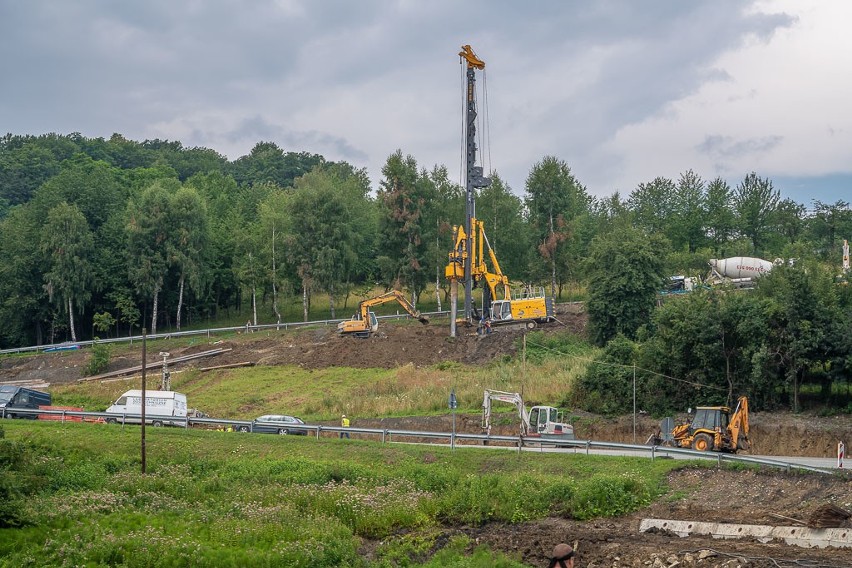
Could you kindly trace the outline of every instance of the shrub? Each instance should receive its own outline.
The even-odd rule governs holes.
[[[92,347],[92,352],[89,361],[84,370],[85,376],[90,376],[99,374],[105,371],[109,364],[111,352],[109,344],[94,343]],[[99,338],[95,338],[96,342]]]

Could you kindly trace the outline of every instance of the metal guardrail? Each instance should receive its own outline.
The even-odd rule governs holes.
[[[824,474],[834,474],[834,470],[764,458],[716,452],[703,452],[689,449],[585,440],[554,440],[516,436],[491,435],[463,433],[347,427],[304,424],[281,423],[282,427],[292,430],[304,430],[318,439],[323,432],[335,434],[345,433],[378,436],[383,443],[395,441],[395,438],[440,439],[446,440],[453,449],[458,441],[467,441],[485,445],[492,443],[502,443],[522,449],[534,444],[541,448],[548,446],[584,450],[589,455],[592,449],[634,452],[642,456],[654,459],[679,455],[690,458],[716,461],[720,467],[724,462],[760,465],[787,470],[803,470]],[[41,415],[53,415],[63,422],[111,422],[135,425],[141,423],[141,415],[62,410],[8,409],[0,409],[0,418],[15,417],[30,417],[34,419]],[[227,420],[204,417],[178,417],[146,413],[146,424],[170,425],[187,428],[197,425],[237,430],[242,426],[248,427],[248,431],[252,432],[253,422],[244,420]],[[470,445],[460,447],[475,447]]]
[[[198,330],[178,331],[147,335],[147,340],[166,339],[203,335],[209,336],[221,333],[247,331],[274,330],[279,331],[314,326],[334,326],[343,321],[349,321],[350,317],[341,319],[317,320],[306,322],[293,322],[211,328]],[[138,334],[124,337],[82,341],[12,348],[0,350],[0,354],[32,353],[73,350],[81,347],[102,344],[142,341],[143,337]],[[408,314],[395,314],[389,315],[377,316],[379,320],[393,320],[411,318]],[[424,315],[431,317],[449,317],[449,311],[438,311],[434,312],[424,312]]]

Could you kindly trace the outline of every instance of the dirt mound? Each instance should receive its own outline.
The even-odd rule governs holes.
[[[716,566],[745,567],[812,566],[852,566],[852,550],[839,548],[811,549],[798,547],[775,541],[764,543],[751,539],[717,540],[710,537],[691,536],[682,538],[670,533],[639,533],[639,522],[644,518],[784,526],[802,526],[812,512],[827,503],[852,511],[852,478],[805,474],[793,475],[776,472],[733,471],[689,468],[670,473],[668,494],[651,506],[627,517],[583,522],[562,518],[553,518],[512,526],[494,524],[460,530],[478,542],[522,558],[524,562],[534,566],[548,566],[548,552],[559,542],[576,543],[578,550],[578,566],[596,567],[627,566]]]
[[[409,324],[395,326],[383,325],[383,329],[368,338],[361,338],[350,336],[340,337],[335,330],[324,329],[311,332],[308,342],[301,336],[289,337],[274,349],[261,353],[256,363],[266,365],[297,365],[307,368],[320,368],[342,366],[357,368],[393,368],[405,365],[426,366],[449,361],[472,364],[487,362],[504,355],[513,355],[516,349],[515,340],[519,332],[497,330],[485,337],[464,329],[454,338],[449,337],[447,327],[442,325],[417,326]]]

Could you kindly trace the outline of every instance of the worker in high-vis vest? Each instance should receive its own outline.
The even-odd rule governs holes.
[[[346,428],[350,428],[350,421],[344,413],[341,419],[341,427]],[[339,435],[340,439],[346,438],[350,440],[350,436],[349,432],[345,432],[341,431]]]

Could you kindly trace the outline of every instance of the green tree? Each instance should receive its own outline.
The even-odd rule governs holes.
[[[636,229],[625,227],[606,234],[598,235],[592,242],[590,254],[586,264],[589,282],[589,297],[587,305],[590,335],[594,343],[601,346],[620,333],[630,338],[634,337],[639,327],[648,321],[655,304],[657,292],[662,286],[663,257],[662,250],[665,246],[656,235],[650,237]]]
[[[633,397],[632,389],[634,368],[638,355],[638,345],[622,335],[617,335],[610,340],[602,351],[588,366],[586,371],[578,380],[572,396],[572,402],[576,407],[604,415],[617,415],[631,412]],[[654,410],[643,403],[642,409]]]
[[[659,177],[648,183],[640,183],[636,190],[632,192],[627,202],[628,207],[634,216],[634,221],[637,226],[643,229],[649,234],[666,234],[674,214],[674,203],[672,198],[678,188],[671,179]]]
[[[733,195],[733,201],[736,214],[736,223],[738,231],[750,240],[754,254],[758,255],[764,252],[764,248],[777,210],[780,198],[779,192],[773,188],[771,180],[759,177],[752,171],[736,188]]]
[[[181,187],[171,198],[168,223],[169,233],[167,248],[169,263],[179,271],[179,296],[176,317],[176,328],[180,332],[185,283],[189,282],[190,290],[199,291],[202,285],[204,268],[203,263],[203,255],[210,238],[210,234],[206,204],[197,191],[188,187]]]
[[[445,299],[449,298],[449,288],[444,277],[444,271],[447,261],[447,255],[453,245],[453,226],[463,226],[466,213],[466,202],[465,189],[457,183],[451,181],[446,166],[436,166],[426,174],[423,183],[430,183],[430,192],[435,196],[424,210],[421,223],[422,239],[426,247],[424,273],[435,274],[435,291],[437,305],[441,306],[441,290]],[[479,199],[480,203],[485,202],[487,208],[488,197]],[[495,180],[493,179],[490,188],[494,186]]]
[[[789,244],[793,244],[797,242],[802,235],[805,225],[805,207],[788,198],[780,201],[776,209],[774,221],[776,232]]]
[[[501,266],[502,272],[515,281],[529,281],[529,264],[531,260],[532,240],[529,230],[529,224],[525,222],[523,214],[524,209],[522,200],[511,191],[498,174],[491,174],[491,185],[481,190],[477,198],[477,217],[485,223],[485,232]]]
[[[284,260],[284,238],[290,231],[290,217],[287,213],[287,195],[281,190],[272,192],[259,206],[258,213],[261,233],[267,237],[263,241],[262,248],[265,256],[269,257],[269,279],[273,296],[272,305],[278,324],[282,318],[279,306],[279,296],[285,276],[283,270],[285,266]]]
[[[130,201],[127,207],[127,246],[129,277],[137,292],[152,299],[151,333],[156,335],[159,295],[162,290],[169,263],[168,256],[169,227],[171,195],[179,189],[180,183],[176,180],[162,180],[156,182],[143,191],[139,197]]]
[[[705,246],[706,238],[705,226],[707,215],[706,198],[704,181],[696,174],[691,169],[686,172],[682,173],[671,197],[671,218],[667,224],[668,228],[666,235],[672,243],[674,250],[680,250],[685,248],[691,253],[695,253],[700,247]]]
[[[29,201],[37,188],[50,178],[58,173],[60,169],[59,162],[52,152],[33,141],[25,142],[19,138],[14,141],[10,134],[0,140],[0,199],[4,199],[11,205],[17,205]]]
[[[297,180],[288,209],[291,219],[289,223],[290,233],[287,238],[287,255],[301,282],[303,302],[303,318],[307,321],[311,289],[316,284],[329,293],[331,318],[336,317],[336,302],[340,284],[348,280],[358,261],[356,252],[365,238],[375,230],[375,224],[371,224],[370,206],[365,197],[363,185],[357,176],[342,179],[332,172],[317,169]]]
[[[407,285],[412,294],[414,304],[428,281],[427,262],[427,244],[423,238],[423,217],[428,204],[434,200],[435,188],[425,173],[418,173],[417,164],[412,156],[403,156],[402,151],[398,150],[388,158],[382,170],[383,175],[377,197],[382,211],[379,230],[381,237],[378,263],[381,279],[387,287]]]
[[[0,224],[0,254],[4,260],[0,265],[0,336],[8,346],[39,344],[44,343],[45,325],[52,320],[52,311],[43,285],[46,268],[43,254],[40,247],[41,231],[44,215],[29,203],[12,209],[7,217]],[[53,342],[53,328],[48,341]]]
[[[706,216],[705,223],[707,234],[710,239],[713,250],[720,257],[726,256],[725,247],[733,235],[735,224],[735,217],[733,209],[733,193],[727,182],[718,177],[708,184],[706,192]]]
[[[847,201],[839,200],[832,204],[828,204],[818,200],[814,200],[814,213],[809,223],[811,238],[822,252],[824,257],[837,258],[838,240],[852,235],[852,212]]]
[[[240,185],[266,184],[271,183],[281,187],[287,187],[292,185],[295,179],[326,163],[322,156],[305,152],[297,153],[290,152],[286,153],[273,142],[259,142],[252,149],[249,155],[241,157],[231,164],[229,172]]]
[[[799,394],[801,387],[813,370],[830,359],[840,340],[839,334],[840,328],[837,289],[833,281],[833,275],[814,263],[800,262],[793,266],[783,265],[775,267],[769,275],[761,279],[758,289],[759,295],[771,299],[768,315],[770,335],[768,340],[766,362],[770,371],[777,372],[790,388],[791,404],[794,413],[801,409]]]
[[[525,202],[527,207],[533,238],[537,244],[539,254],[550,266],[551,294],[555,296],[557,292],[557,284],[566,280],[572,266],[576,261],[577,249],[571,247],[576,218],[589,212],[591,200],[585,189],[576,179],[566,163],[552,156],[547,156],[532,167],[525,186],[527,196]]]
[[[237,247],[238,227],[250,227],[239,205],[241,191],[245,188],[240,188],[232,177],[216,172],[193,175],[184,185],[198,191],[204,198],[207,207],[210,224],[210,241],[205,250],[205,269],[208,275],[209,285],[205,289],[209,295],[207,299],[210,315],[216,315],[218,308],[223,305],[232,305],[237,301],[240,289],[235,262],[238,257]]]
[[[62,203],[49,210],[41,241],[42,252],[46,255],[49,267],[44,276],[45,287],[51,300],[55,300],[67,312],[69,319],[69,327],[72,341],[77,342],[76,328],[74,321],[75,303],[80,309],[91,297],[91,288],[93,284],[93,271],[91,263],[91,257],[93,253],[93,238],[85,217],[76,206]]]

